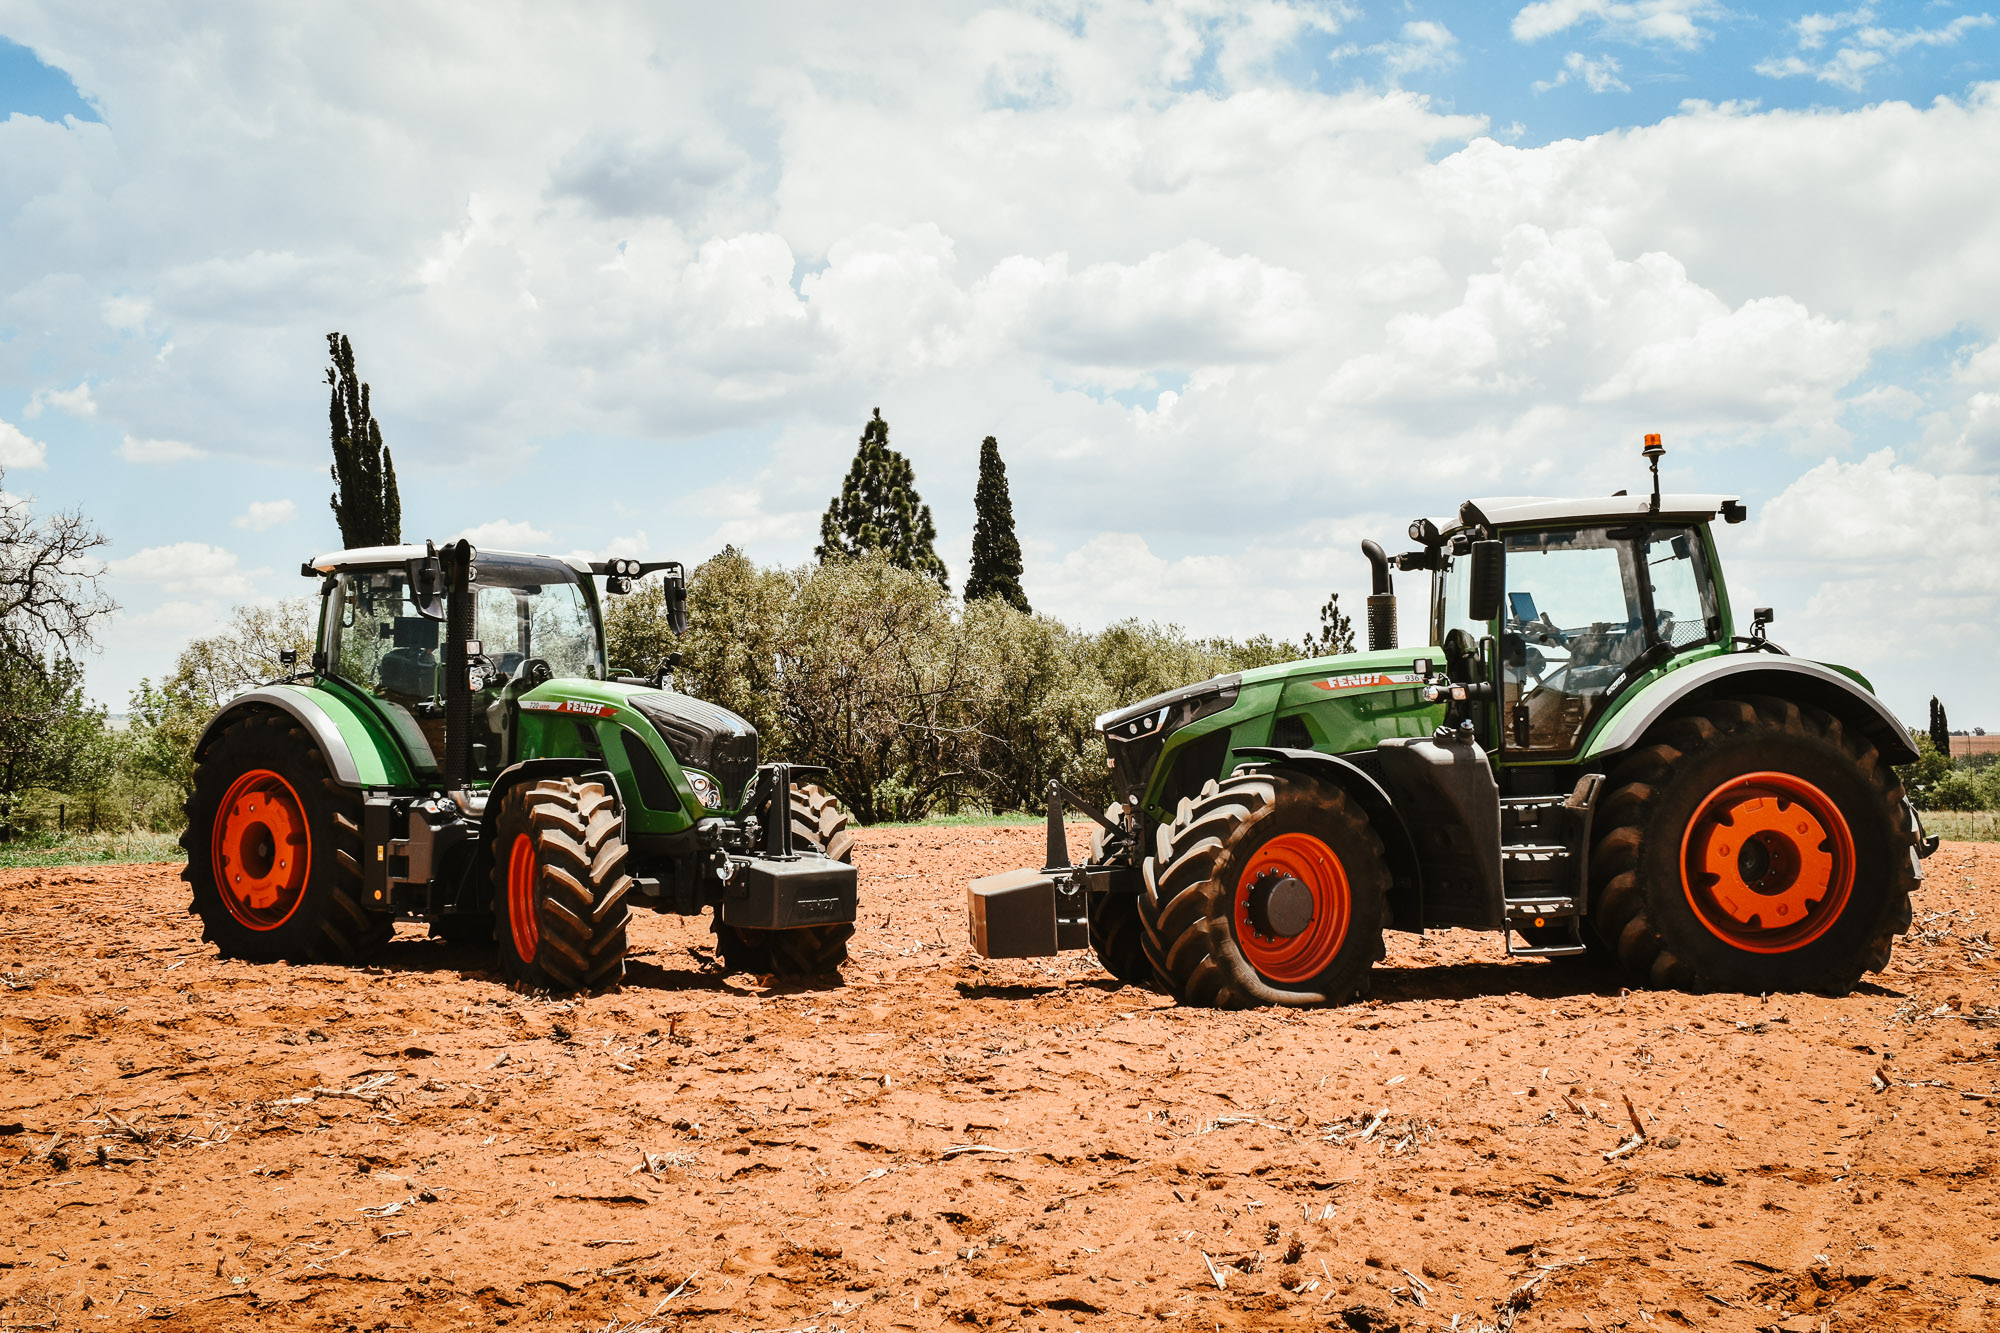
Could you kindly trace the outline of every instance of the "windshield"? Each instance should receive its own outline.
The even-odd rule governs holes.
[[[442,622],[420,616],[410,598],[406,571],[391,569],[339,573],[327,610],[326,639],[329,670],[381,697],[407,705],[441,700]],[[512,677],[529,658],[542,658],[556,677],[603,677],[603,657],[587,592],[575,581],[562,581],[565,572],[489,561],[481,563],[474,589],[474,633],[496,673]]]

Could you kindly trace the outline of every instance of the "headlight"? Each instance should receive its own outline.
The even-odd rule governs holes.
[[[717,784],[707,774],[692,770],[687,770],[687,776],[691,787],[705,808],[718,811],[722,805],[722,794]]]

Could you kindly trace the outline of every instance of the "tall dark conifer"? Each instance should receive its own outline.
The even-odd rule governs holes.
[[[1951,755],[1950,733],[1945,708],[1934,695],[1930,703],[1931,712],[1929,734],[1932,743],[1937,752],[1948,757]]]
[[[1023,569],[1020,545],[1017,538],[1005,466],[994,436],[987,436],[981,444],[979,477],[975,494],[975,521],[970,570],[964,596],[967,602],[986,597],[999,597],[1023,612],[1032,611],[1020,582]]]
[[[371,411],[369,385],[357,379],[353,349],[347,337],[336,332],[326,336],[333,364],[325,372],[330,391],[331,444],[334,460],[331,472],[337,488],[330,501],[346,548],[397,545],[401,539],[400,504],[392,458],[384,446],[380,428]]]
[[[947,571],[934,549],[936,532],[931,512],[916,493],[912,466],[903,455],[889,447],[888,427],[877,408],[866,424],[841,493],[831,501],[823,519],[821,541],[814,554],[823,562],[879,550],[894,564],[935,579],[941,588],[949,590]]]

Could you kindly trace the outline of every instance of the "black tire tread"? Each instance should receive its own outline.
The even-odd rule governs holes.
[[[1389,920],[1389,878],[1381,841],[1363,813],[1336,788],[1299,773],[1250,769],[1207,782],[1195,797],[1182,799],[1174,822],[1160,831],[1155,854],[1143,863],[1144,889],[1138,903],[1145,952],[1165,988],[1184,1004],[1238,1009],[1266,1004],[1300,1007],[1342,1003],[1368,994],[1369,966],[1386,956],[1379,923]],[[1285,806],[1308,801],[1330,835],[1364,854],[1347,868],[1353,893],[1375,895],[1372,914],[1356,908],[1357,924],[1370,914],[1378,924],[1355,977],[1340,979],[1326,991],[1288,990],[1267,984],[1242,955],[1229,922],[1233,908],[1233,889],[1217,876],[1235,848],[1258,835],[1257,826]]]
[[[1611,791],[1600,808],[1591,860],[1593,887],[1592,922],[1624,971],[1645,985],[1704,990],[1729,985],[1729,979],[1676,952],[1661,933],[1648,902],[1642,861],[1647,849],[1646,829],[1655,807],[1674,775],[1711,746],[1763,736],[1823,742],[1840,752],[1881,803],[1896,828],[1904,794],[1900,780],[1872,744],[1817,707],[1774,697],[1756,695],[1699,702],[1659,724],[1650,743],[1632,752],[1611,775]],[[1896,878],[1862,947],[1828,973],[1821,988],[1834,993],[1849,992],[1866,972],[1883,970],[1889,962],[1895,938],[1909,928],[1916,877],[1906,856],[1899,856],[1889,871]]]
[[[565,777],[536,781],[509,789],[503,799],[492,863],[493,900],[502,969],[523,985],[556,992],[599,991],[623,980],[630,910],[625,901],[632,879],[623,871],[628,849],[620,833],[616,800],[601,783]],[[532,964],[518,957],[508,925],[509,847],[520,832],[526,832],[536,848],[539,946]]]
[[[394,935],[393,915],[367,909],[361,881],[360,793],[332,781],[326,756],[313,738],[289,716],[275,711],[252,711],[234,718],[213,742],[195,774],[195,791],[184,807],[186,825],[179,841],[188,858],[182,876],[194,893],[188,909],[203,919],[203,941],[215,943],[223,955],[257,961],[350,964],[367,959]],[[212,884],[210,839],[217,804],[229,785],[248,763],[237,754],[264,749],[266,762],[294,760],[302,771],[318,775],[320,799],[328,807],[325,817],[307,824],[317,857],[328,872],[315,871],[299,911],[310,915],[304,940],[285,947],[274,941],[250,940],[228,914]]]

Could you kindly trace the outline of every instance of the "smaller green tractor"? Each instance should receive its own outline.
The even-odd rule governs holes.
[[[222,954],[257,961],[354,962],[387,942],[398,920],[426,920],[433,935],[460,942],[497,942],[499,967],[511,981],[552,990],[602,989],[624,978],[628,917],[635,906],[691,915],[712,907],[719,955],[731,969],[788,975],[827,973],[844,963],[857,907],[847,817],[823,790],[794,781],[817,770],[759,762],[757,731],[736,714],[673,689],[677,654],[640,677],[608,665],[596,578],[614,595],[659,572],[674,630],[686,628],[684,571],[678,563],[618,559],[595,563],[474,548],[462,542],[345,550],[306,563],[300,572],[320,582],[322,616],[310,670],[230,700],[200,736],[184,843],[193,910]]]
[[[1220,1006],[1336,1004],[1365,993],[1387,929],[1469,928],[1502,934],[1510,955],[1595,955],[1644,986],[1842,992],[1887,963],[1895,937],[1909,928],[1923,860],[1934,849],[1892,766],[1917,757],[1910,735],[1856,671],[1788,655],[1767,638],[1770,609],[1757,609],[1745,634],[1730,603],[1711,525],[1748,516],[1733,495],[1660,495],[1658,435],[1644,441],[1653,476],[1651,496],[1466,501],[1453,517],[1412,522],[1413,550],[1392,559],[1369,541],[1368,651],[1231,674],[1153,697],[1099,718],[1118,802],[1103,812],[1052,782],[1046,865],[974,881],[967,899],[974,947],[988,957],[1033,957],[1089,946],[1120,981],[1158,986],[1188,1003]],[[1429,574],[1426,647],[1399,649],[1391,567]],[[1098,824],[1086,863],[1071,865],[1062,826],[1065,797]]]

